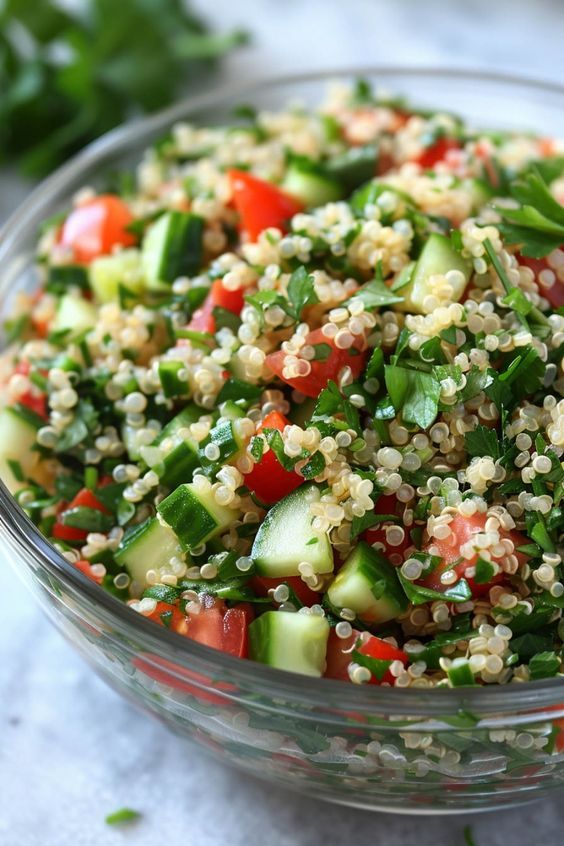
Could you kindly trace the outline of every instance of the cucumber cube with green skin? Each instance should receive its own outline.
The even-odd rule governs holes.
[[[186,369],[185,363],[177,360],[162,360],[158,366],[159,377],[164,394],[167,398],[187,395],[189,391],[188,379],[179,379],[179,372]]]
[[[57,332],[69,331],[67,337],[69,340],[82,334],[85,330],[94,328],[98,320],[98,311],[95,305],[79,296],[75,296],[71,294],[64,294],[59,301],[52,327],[52,331]]]
[[[89,284],[97,302],[102,303],[117,301],[118,297],[119,286],[123,285],[134,294],[139,294],[144,290],[145,284],[141,262],[141,254],[138,249],[132,248],[110,255],[100,256],[93,261],[88,268]]]
[[[298,162],[292,162],[288,168],[281,186],[284,191],[302,201],[306,207],[317,207],[342,198],[344,194],[342,187],[338,181],[318,171],[313,167],[304,167]]]
[[[32,414],[26,414],[24,409],[20,412],[16,407],[8,406],[0,410],[0,477],[12,494],[26,483],[18,479],[10,465],[10,461],[19,463],[23,476],[33,478],[40,482],[44,480],[40,465],[40,454],[32,449],[36,442],[36,438],[39,425],[39,417],[37,424]]]
[[[365,542],[359,542],[327,589],[327,596],[332,605],[339,609],[348,608],[355,612],[359,619],[368,624],[383,623],[395,618],[407,608],[408,602],[400,583],[395,568],[388,561]]]
[[[148,519],[122,541],[115,555],[115,559],[118,564],[126,568],[132,580],[143,586],[147,584],[147,572],[151,570],[157,571],[169,568],[171,557],[186,557],[177,537],[169,526],[160,521],[158,517]]]
[[[196,468],[200,467],[198,448],[196,443],[188,439],[181,441],[173,447],[169,453],[164,457],[163,461],[151,468],[157,473],[162,484],[169,488],[174,488],[185,482],[191,481]],[[143,457],[143,447],[141,450],[141,457]]]
[[[243,443],[237,433],[235,426],[234,421],[230,419],[221,419],[211,430],[208,439],[200,446],[200,459],[203,466],[213,463],[219,462],[223,463],[227,461],[237,454],[243,447]],[[208,458],[205,452],[206,448],[210,444],[214,444],[219,450],[219,456],[211,462]]]
[[[143,240],[141,260],[143,271],[149,290],[168,290],[177,277],[195,275],[201,267],[203,247],[203,219],[197,215],[176,211],[169,211],[162,215],[150,226]]]
[[[254,660],[281,669],[314,677],[321,677],[325,670],[327,646],[330,627],[325,617],[313,614],[273,611],[268,611],[250,623],[249,631],[250,657]]]
[[[197,547],[225,531],[242,514],[239,510],[221,506],[216,503],[211,489],[203,492],[200,488],[192,483],[184,483],[177,488],[158,505],[158,511],[162,518],[172,529],[184,547],[190,549]]]
[[[246,416],[245,410],[233,400],[227,400],[219,405],[219,416],[231,420],[241,419]]]
[[[324,574],[333,572],[333,552],[327,533],[313,530],[310,503],[320,500],[320,492],[314,484],[304,484],[275,504],[268,512],[256,535],[251,552],[258,574],[268,577],[286,577],[300,575],[299,565],[303,562],[310,564],[314,573]]]
[[[409,282],[406,286],[402,287],[400,292],[404,300],[396,306],[399,310],[411,313],[425,314],[429,313],[426,298],[434,294],[433,279],[434,275],[443,275],[452,270],[460,271],[459,279],[455,284],[451,283],[453,288],[452,303],[460,300],[471,276],[472,266],[470,262],[464,258],[452,246],[449,238],[442,234],[432,233],[427,240],[415,265]]]
[[[187,428],[192,424],[197,422],[206,412],[194,403],[189,403],[173,418],[167,423],[153,443],[155,445],[162,443],[162,441],[174,435],[181,429]]]

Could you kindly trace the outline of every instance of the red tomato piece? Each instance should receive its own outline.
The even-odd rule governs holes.
[[[88,560],[82,559],[75,562],[74,566],[90,579],[94,581],[98,584],[102,584],[103,577],[95,575],[92,571],[92,565]]]
[[[325,677],[343,681],[350,681],[348,670],[348,666],[353,659],[351,654],[355,644],[361,633],[355,630],[348,638],[339,638],[336,633],[334,628],[331,628],[329,636],[327,649]]]
[[[267,355],[266,362],[271,371],[283,381],[307,396],[317,398],[322,390],[326,387],[329,379],[338,383],[339,374],[345,366],[350,367],[354,378],[358,377],[365,367],[366,353],[361,347],[364,342],[363,338],[359,339],[350,349],[340,349],[335,346],[333,340],[326,337],[320,328],[306,334],[306,345],[317,346],[323,344],[331,348],[327,358],[310,361],[311,369],[309,375],[286,378],[283,374],[286,353],[280,350]]]
[[[408,662],[408,656],[404,651],[381,639],[372,635],[358,647],[358,651],[362,654],[375,659],[389,661],[400,660],[405,667]],[[386,682],[392,684],[394,683],[394,677],[388,670],[380,680],[373,676],[369,683],[378,685]]]
[[[86,530],[81,529],[70,526],[66,526],[63,521],[64,513],[78,507],[83,507],[97,510],[107,514],[108,512],[104,506],[96,497],[92,491],[87,488],[82,488],[71,502],[61,510],[53,527],[52,536],[59,539],[67,541],[78,541],[85,540],[88,534]],[[102,479],[100,484],[103,484]]]
[[[541,294],[550,304],[554,309],[564,306],[564,283],[557,278],[553,285],[548,288],[542,286],[539,282],[539,289]],[[538,283],[538,276],[544,270],[552,270],[549,266],[546,258],[540,259],[519,255],[518,258],[519,263],[528,267],[533,271],[536,280]]]
[[[213,309],[217,306],[239,315],[244,305],[244,290],[240,289],[232,291],[225,288],[221,279],[216,279],[213,283],[209,294],[206,298],[203,303],[194,313],[189,323],[187,328],[193,331],[203,332],[214,334],[216,330],[215,321],[213,313]]]
[[[213,314],[214,304],[209,294],[201,306],[194,312],[188,324],[187,328],[192,331],[215,334],[215,320]]]
[[[148,617],[155,622],[168,628],[182,635],[186,635],[187,631],[188,619],[180,610],[176,605],[172,605],[161,601],[158,601],[154,610]]]
[[[234,206],[239,215],[242,228],[251,242],[256,241],[261,232],[267,228],[274,227],[285,231],[287,222],[296,214],[303,210],[304,206],[299,200],[289,195],[273,184],[258,178],[248,172],[232,169],[227,172],[231,183]]]
[[[315,604],[319,603],[320,598],[320,594],[314,591],[298,576],[274,578],[255,576],[248,583],[258,596],[266,597],[269,590],[274,589],[281,584],[286,583],[293,591],[304,606],[310,607]]]
[[[45,394],[36,394],[29,390],[18,398],[19,403],[27,407],[37,415],[45,419],[47,418],[47,398]]]
[[[177,606],[158,601],[154,611],[147,617],[158,624],[163,625],[179,634],[205,645],[242,658],[248,656],[248,627],[253,617],[253,607],[247,603],[241,603],[231,608],[226,608],[225,603],[209,595],[203,595],[201,599],[202,607],[198,614],[183,614]]]
[[[438,548],[440,557],[444,560],[433,572],[421,580],[422,584],[435,590],[445,590],[446,586],[441,582],[440,575],[461,557],[460,548],[476,534],[484,532],[487,518],[486,514],[478,512],[469,517],[459,514],[455,515],[450,524],[451,533],[446,539],[439,539],[433,538],[431,543],[427,544],[426,550],[432,545]],[[503,574],[499,573],[489,582],[485,584],[476,584],[473,578],[466,577],[466,569],[475,566],[479,556],[478,552],[469,559],[465,559],[453,567],[458,576],[466,578],[472,591],[472,596],[479,596],[487,593],[492,586],[503,580]],[[527,543],[527,539],[518,532],[500,530],[501,539],[510,539],[516,547]],[[524,564],[528,558],[521,553],[515,552],[520,564]]]
[[[103,194],[95,197],[74,209],[68,216],[62,225],[58,242],[63,246],[71,249],[75,261],[81,264],[88,264],[100,255],[109,254],[116,245],[127,247],[135,245],[136,241],[134,235],[127,231],[127,227],[134,219],[128,207],[118,196],[111,194]]]
[[[348,666],[354,659],[352,654],[361,632],[355,631],[347,638],[339,638],[333,628],[329,636],[327,654],[327,662],[325,677],[346,681],[350,681]],[[375,636],[371,635],[363,642],[358,642],[357,650],[362,654],[375,659],[390,661],[400,660],[404,666],[408,663],[408,656],[404,651]],[[369,683],[379,685],[385,682],[393,684],[395,679],[388,670],[380,681],[373,676]]]
[[[424,169],[431,169],[439,162],[444,160],[447,154],[451,150],[460,149],[460,143],[454,139],[442,137],[426,148],[419,154],[415,160]]]
[[[293,471],[286,470],[280,463],[274,452],[270,449],[262,455],[261,459],[245,477],[245,484],[251,490],[266,504],[271,504],[280,500],[304,482],[303,478]],[[278,412],[273,411],[266,416],[256,431],[260,432],[267,428],[276,429],[282,432],[289,422],[285,416]]]
[[[377,542],[383,544],[384,548],[384,555],[390,559],[391,563],[397,565],[402,564],[406,557],[405,553],[409,548],[413,546],[408,530],[405,528],[405,537],[401,544],[393,546],[388,543],[386,533],[386,527],[393,525],[399,525],[389,521],[374,525],[364,533],[364,539],[371,545]],[[401,516],[405,508],[404,504],[400,503],[395,495],[381,495],[376,502],[374,510],[376,514],[387,515],[387,514]]]
[[[235,314],[239,315],[244,305],[244,289],[240,288],[236,290],[230,290],[225,287],[222,279],[215,279],[212,285],[210,295],[214,305],[225,309]]]

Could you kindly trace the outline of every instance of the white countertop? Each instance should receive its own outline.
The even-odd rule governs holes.
[[[0,846],[153,846],[158,841],[175,846],[240,846],[261,841],[270,846],[309,846],[377,842],[392,846],[463,846],[463,826],[472,822],[476,846],[524,846],[532,836],[544,846],[558,846],[564,821],[562,794],[523,809],[475,817],[427,818],[392,817],[333,806],[280,790],[217,764],[126,703],[100,681],[47,622],[10,569],[2,561],[0,577]],[[438,0],[249,0],[200,2],[194,3],[217,27],[243,26],[255,32],[253,45],[229,60],[228,75],[241,79],[303,69],[379,63],[450,65],[514,71],[564,82],[561,59],[564,6],[557,0],[467,0],[456,4]],[[17,203],[26,187],[10,174],[0,181],[0,219]],[[125,805],[141,811],[142,819],[128,828],[112,829],[103,824],[106,814]]]

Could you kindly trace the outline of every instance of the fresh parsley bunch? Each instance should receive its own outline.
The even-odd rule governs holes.
[[[69,11],[48,0],[0,0],[0,160],[18,159],[26,173],[36,176],[47,172],[89,141],[133,115],[161,108],[192,85],[226,52],[246,40],[242,32],[212,35],[201,20],[180,0],[85,0],[76,11]]]

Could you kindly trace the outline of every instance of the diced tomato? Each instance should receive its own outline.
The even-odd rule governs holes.
[[[461,557],[460,547],[477,534],[485,531],[487,516],[483,513],[476,513],[469,517],[459,514],[455,515],[453,520],[449,524],[452,533],[445,539],[432,538],[432,543],[427,544],[427,549],[432,545],[438,548],[440,557],[444,560],[431,574],[421,580],[421,584],[436,590],[445,590],[446,586],[441,582],[440,575]],[[477,552],[472,558],[464,560],[452,568],[458,576],[466,578],[475,597],[481,596],[488,592],[491,587],[503,580],[503,573],[498,574],[489,582],[485,584],[476,584],[473,578],[466,577],[466,570],[470,567],[474,567],[479,557]],[[510,539],[516,547],[527,543],[527,539],[518,532],[500,530],[501,539]],[[515,552],[520,564],[524,564],[528,558],[521,553]]]
[[[18,397],[18,402],[27,407],[36,414],[45,419],[47,418],[47,398],[45,394],[36,394],[30,390]]]
[[[232,312],[239,315],[244,305],[244,290],[240,289],[233,291],[226,289],[221,279],[216,279],[213,283],[209,294],[200,308],[195,311],[188,325],[188,329],[193,331],[204,332],[214,334],[216,330],[213,310],[216,306]]]
[[[108,512],[104,505],[98,500],[92,491],[87,488],[82,488],[70,503],[61,510],[53,527],[52,536],[65,541],[78,541],[85,540],[89,532],[85,530],[65,525],[63,521],[65,512],[69,511],[75,508],[82,507],[97,510],[107,514]]]
[[[135,245],[136,241],[134,235],[127,231],[127,227],[134,219],[129,207],[117,196],[110,193],[97,196],[75,208],[68,216],[62,225],[59,235],[59,244],[72,250],[74,262],[87,265],[100,255],[109,254],[115,246],[129,247]]]
[[[228,173],[231,185],[234,205],[240,217],[241,227],[251,241],[256,241],[262,231],[270,227],[274,227],[285,231],[287,222],[296,214],[303,210],[304,206],[299,200],[289,195],[273,184],[260,179],[245,171],[231,169]]]
[[[394,564],[401,564],[405,559],[406,550],[413,546],[408,530],[406,528],[404,539],[400,545],[393,546],[388,543],[385,528],[394,524],[392,520],[375,525],[364,533],[364,539],[371,545],[377,542],[383,544],[384,548],[384,553],[390,560]],[[376,514],[401,516],[405,507],[402,503],[400,503],[395,495],[381,495],[376,502],[374,510]]]
[[[377,637],[371,635],[358,647],[358,651],[362,654],[375,659],[387,661],[401,661],[404,666],[408,663],[408,656],[404,651]],[[373,676],[369,683],[378,685],[386,682],[392,684],[394,683],[394,677],[388,670],[384,675],[380,681]]]
[[[89,561],[84,559],[80,559],[74,563],[74,566],[90,579],[94,581],[98,584],[102,584],[103,577],[95,575],[92,571],[92,565]]]
[[[167,627],[184,636],[203,644],[238,657],[248,657],[248,627],[253,617],[252,607],[246,602],[228,609],[223,601],[208,595],[203,595],[201,599],[202,607],[198,614],[183,614],[177,606],[162,602],[158,602],[154,611],[147,617],[159,624]]]
[[[329,636],[327,654],[327,662],[325,677],[339,680],[350,681],[348,666],[354,659],[352,652],[360,636],[360,632],[355,631],[347,638],[339,638],[333,628]],[[356,649],[362,654],[375,659],[390,661],[400,660],[404,666],[408,663],[408,656],[404,651],[375,636],[371,635],[363,643],[359,642]],[[373,676],[369,683],[378,685],[384,682],[393,684],[394,678],[388,670],[380,681]]]
[[[247,657],[248,651],[248,626],[252,619],[253,612],[250,605],[243,603],[227,610],[224,602],[208,595],[201,597],[202,608],[199,614],[189,615],[185,635],[198,642],[238,657]]]
[[[209,294],[201,307],[194,312],[188,324],[187,328],[192,331],[215,334],[215,320],[213,314],[214,304]]]
[[[329,636],[327,649],[325,677],[338,680],[349,681],[348,666],[353,659],[351,653],[353,648],[361,632],[355,631],[347,638],[339,638],[336,633],[334,628],[331,628]]]
[[[155,622],[168,628],[182,635],[187,635],[187,630],[188,620],[186,615],[182,613],[176,605],[172,605],[165,602],[158,601],[154,611],[147,617]]]
[[[320,329],[315,329],[306,335],[306,345],[315,346],[324,345],[331,348],[326,358],[310,361],[311,369],[309,375],[287,378],[283,375],[286,353],[280,350],[267,355],[266,362],[271,371],[283,381],[307,396],[317,398],[322,390],[326,387],[329,380],[338,381],[339,374],[345,366],[350,367],[354,378],[358,377],[365,367],[366,353],[362,348],[365,339],[358,338],[350,349],[340,349],[335,346],[333,340],[326,337]]]
[[[442,137],[426,148],[419,154],[415,160],[424,169],[431,169],[439,162],[444,160],[447,154],[451,150],[460,149],[461,146],[459,142],[451,138]]]
[[[266,504],[271,504],[278,501],[302,484],[304,479],[295,472],[286,470],[280,463],[272,449],[264,453],[261,459],[245,477],[245,485],[258,496],[260,500]],[[267,428],[283,431],[285,427],[289,422],[283,414],[275,411],[267,414],[258,428],[259,433]]]
[[[539,289],[541,294],[551,305],[554,309],[564,306],[564,283],[557,278],[553,285],[549,288],[543,287],[539,282]],[[528,267],[533,271],[535,278],[538,283],[538,276],[544,270],[552,270],[549,266],[546,258],[540,259],[518,255],[518,259],[519,263]]]
[[[167,626],[177,633],[203,644],[240,658],[248,658],[248,627],[253,617],[253,609],[248,603],[241,603],[232,608],[226,608],[224,602],[208,595],[201,596],[202,608],[199,614],[185,615],[175,606],[160,601],[149,617],[158,624]],[[223,697],[219,695],[222,691],[229,692],[235,690],[231,684],[215,681],[199,673],[192,671],[154,655],[147,654],[150,663],[142,657],[133,660],[134,666],[152,679],[192,696],[201,701],[211,704],[220,705],[225,704]],[[198,685],[214,687],[217,692],[210,690],[202,690]],[[164,616],[169,612],[173,612],[171,617]]]
[[[320,602],[320,594],[314,591],[298,576],[271,578],[259,576],[254,576],[248,583],[258,596],[266,597],[269,590],[274,589],[279,585],[285,583],[289,586],[303,605],[309,607]]]
[[[225,287],[222,279],[215,279],[211,288],[211,297],[214,305],[225,309],[235,314],[239,315],[244,305],[244,289],[240,288],[236,290],[230,290]]]

